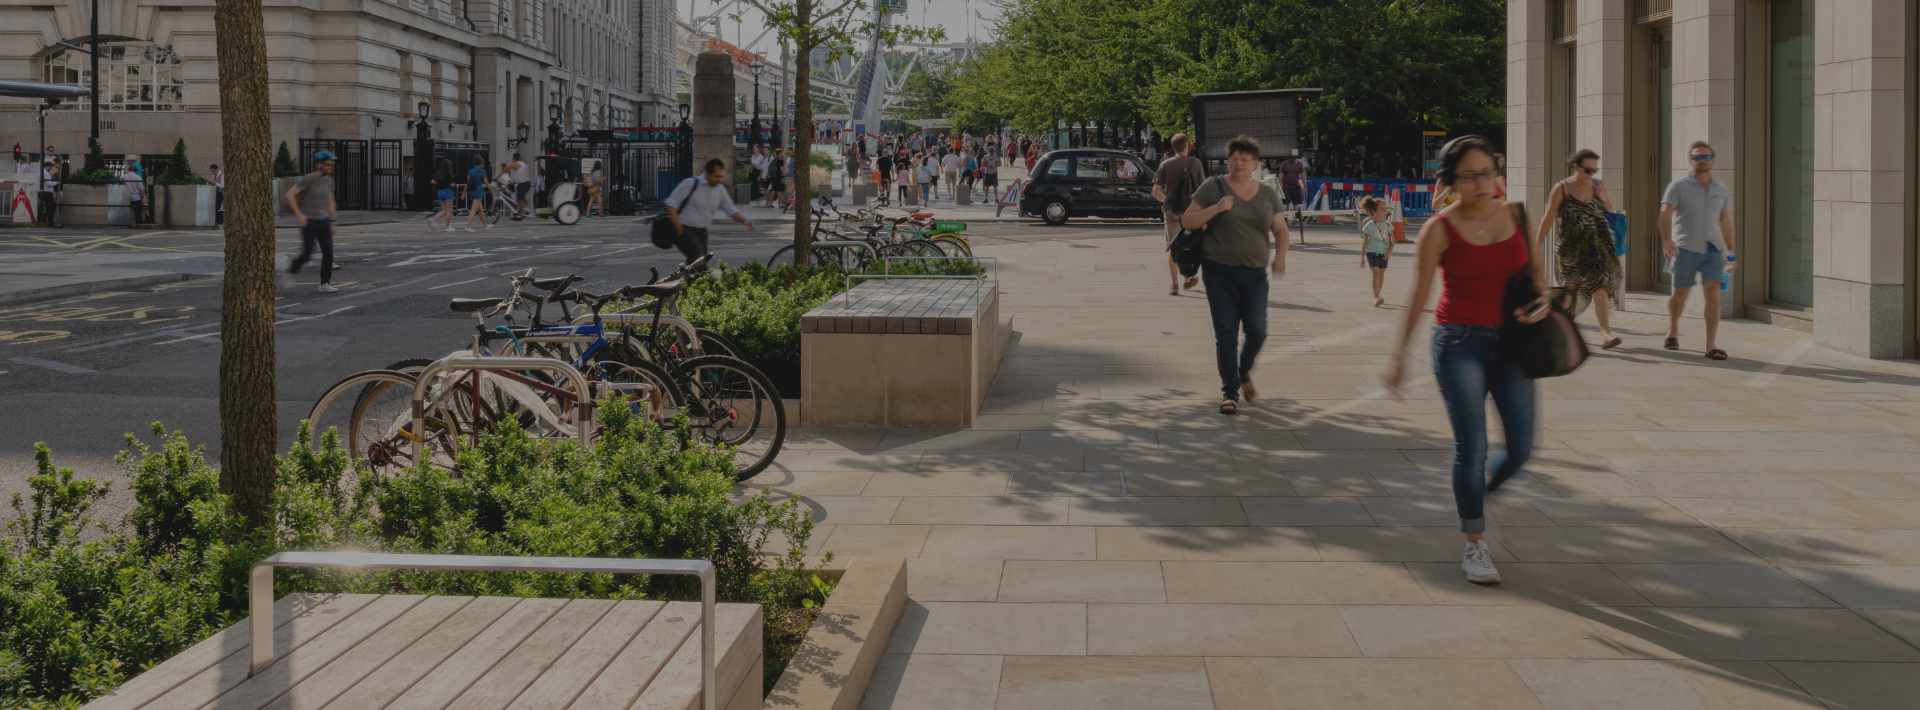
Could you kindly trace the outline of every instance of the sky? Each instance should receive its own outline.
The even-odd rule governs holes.
[[[991,23],[1000,15],[1000,8],[988,0],[907,0],[906,23],[924,27],[943,26],[949,42],[961,40],[968,36],[970,24],[972,36],[981,41],[991,40]],[[740,24],[729,20],[722,20],[722,39],[728,42],[741,43],[752,41],[765,28],[758,20],[758,11],[742,3],[747,9]],[[713,0],[677,0],[679,13],[683,22],[695,16],[711,14],[724,4]],[[747,48],[771,55],[778,55],[777,45],[771,34],[760,40],[759,46]]]

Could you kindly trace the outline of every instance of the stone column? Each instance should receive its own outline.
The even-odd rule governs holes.
[[[1628,187],[1626,179],[1627,154],[1625,108],[1627,68],[1627,49],[1626,34],[1628,27],[1626,4],[1617,0],[1578,0],[1578,26],[1574,149],[1591,149],[1602,156],[1600,172],[1595,176],[1611,186],[1610,195],[1619,198]],[[1564,165],[1565,156],[1552,156],[1550,180],[1563,176],[1568,170]]]
[[[1814,331],[1818,344],[1856,355],[1880,359],[1904,357],[1905,265],[1913,256],[1906,252],[1905,204],[1907,195],[1905,164],[1909,150],[1906,123],[1906,35],[1912,0],[1848,0],[1820,2],[1815,8],[1814,205]]]
[[[726,162],[726,184],[732,184],[735,163],[733,125],[735,117],[733,59],[724,52],[710,51],[697,55],[693,83],[691,120],[693,128],[693,171],[700,172],[709,160],[717,158]]]
[[[1741,166],[1741,144],[1736,133],[1736,48],[1740,39],[1735,9],[1746,4],[1730,1],[1684,0],[1674,3],[1671,20],[1674,46],[1673,93],[1673,142],[1669,155],[1684,156],[1692,141],[1705,140],[1714,146],[1716,155],[1714,179],[1727,185],[1733,191],[1735,210],[1736,254],[1743,252],[1750,243],[1744,239],[1741,205],[1743,200],[1764,200],[1765,184],[1751,185],[1752,194],[1743,193],[1739,178]],[[1722,298],[1722,317],[1736,315],[1740,298]],[[1670,180],[1687,176],[1689,169],[1684,160],[1675,160]],[[1753,274],[1736,274],[1736,279],[1754,278]],[[1699,307],[1696,298],[1688,310]]]
[[[1550,15],[1549,4],[1559,0],[1511,0],[1508,5],[1507,119],[1508,187],[1510,198],[1527,205],[1535,213],[1544,202],[1548,188],[1555,178],[1550,168],[1557,161],[1549,154],[1549,69],[1548,50],[1551,40],[1548,24]]]

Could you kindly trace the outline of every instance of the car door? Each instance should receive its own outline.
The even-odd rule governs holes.
[[[1154,198],[1152,192],[1152,175],[1141,162],[1129,156],[1114,156],[1111,161],[1113,175],[1107,181],[1111,187],[1112,201],[1111,209],[1118,216],[1159,216],[1159,201]]]
[[[1081,214],[1106,213],[1117,208],[1113,175],[1112,159],[1108,156],[1099,154],[1081,154],[1073,157],[1070,192],[1074,211]]]

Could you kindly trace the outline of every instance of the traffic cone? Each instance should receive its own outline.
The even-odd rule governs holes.
[[[1393,228],[1394,240],[1399,243],[1408,241],[1406,234],[1406,226],[1404,213],[1402,205],[1402,191],[1395,188],[1391,202],[1391,214],[1390,218]]]
[[[1320,210],[1325,210],[1330,209],[1330,200],[1327,187],[1323,184],[1319,193],[1315,199],[1315,205]],[[1318,223],[1332,225],[1332,220],[1330,215],[1320,215],[1318,218]]]

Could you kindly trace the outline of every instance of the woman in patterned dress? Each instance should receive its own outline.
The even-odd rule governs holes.
[[[1617,297],[1623,278],[1622,265],[1615,251],[1614,239],[1605,215],[1612,207],[1604,183],[1592,177],[1598,170],[1599,156],[1593,150],[1581,149],[1570,156],[1566,162],[1573,168],[1572,174],[1552,187],[1536,238],[1536,249],[1544,250],[1546,238],[1558,218],[1561,228],[1557,256],[1558,273],[1564,290],[1572,300],[1571,310],[1576,316],[1591,303],[1605,350],[1617,347],[1623,341],[1610,331],[1610,297]]]

